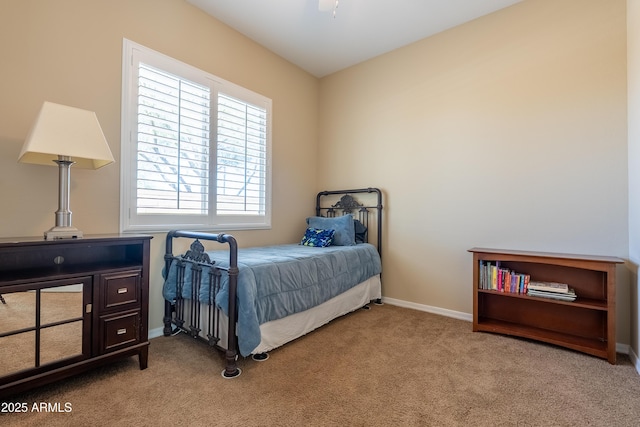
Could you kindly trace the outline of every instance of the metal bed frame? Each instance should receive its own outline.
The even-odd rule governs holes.
[[[173,230],[166,235],[165,270],[166,275],[175,260],[177,268],[177,285],[176,300],[172,302],[165,299],[164,329],[162,334],[169,336],[183,331],[194,338],[205,342],[210,346],[224,352],[226,364],[221,376],[225,378],[234,378],[241,374],[241,369],[236,365],[239,353],[236,332],[237,309],[238,257],[238,243],[232,235],[221,233],[216,234],[200,232]],[[338,213],[351,214],[368,228],[370,210],[376,210],[377,250],[381,257],[382,241],[382,192],[376,188],[330,191],[322,191],[316,195],[316,216],[335,217]],[[199,335],[205,325],[201,325],[201,310],[198,298],[203,271],[203,267],[207,267],[210,293],[210,302],[220,288],[222,270],[228,274],[229,297],[227,335],[227,346],[220,345],[221,311],[214,305],[208,305],[206,319],[208,330],[206,337]],[[216,242],[229,245],[229,267],[217,266],[208,256],[200,240]],[[186,254],[177,256],[173,254],[173,241],[177,238],[186,238],[195,239]],[[192,294],[190,299],[182,299],[182,289],[184,285],[185,269],[187,264],[191,264]],[[351,194],[376,193],[378,202],[374,205],[361,205]],[[325,196],[343,195],[335,204],[323,207],[321,203]],[[251,356],[256,360],[264,360],[269,356],[263,353]],[[188,319],[183,318],[188,312]],[[381,304],[380,299],[375,302]]]

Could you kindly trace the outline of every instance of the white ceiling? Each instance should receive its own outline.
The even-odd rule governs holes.
[[[358,63],[516,3],[523,0],[340,0],[334,17],[332,11],[320,12],[318,0],[187,0],[187,1],[282,57],[318,77],[324,76]]]

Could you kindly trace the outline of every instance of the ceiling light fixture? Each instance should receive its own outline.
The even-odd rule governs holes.
[[[327,12],[333,10],[332,14],[335,19],[336,16],[336,11],[338,7],[339,3],[339,0],[319,0],[318,9],[322,12]]]

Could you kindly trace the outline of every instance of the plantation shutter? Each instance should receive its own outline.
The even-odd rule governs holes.
[[[209,178],[210,114],[210,89],[206,87],[169,74],[144,64],[139,64],[137,167],[137,214],[188,214],[206,215],[208,211]]]
[[[267,144],[267,112],[265,108],[255,106],[225,94],[219,93],[218,97],[217,144],[217,177],[216,181],[217,191],[216,215],[265,215],[266,204],[265,200],[266,190]]]

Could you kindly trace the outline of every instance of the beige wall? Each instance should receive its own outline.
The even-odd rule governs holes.
[[[473,246],[610,255],[628,258],[626,83],[626,0],[528,0],[327,77],[321,80],[319,164],[332,166],[319,168],[319,188],[377,186],[386,192],[387,233],[383,256],[383,294],[387,297],[466,314],[472,312],[471,255],[466,251]],[[621,266],[618,283],[618,342],[629,343],[629,272]]]
[[[630,343],[634,357],[637,361],[640,354],[640,320],[638,314],[638,310],[640,306],[640,293],[638,289],[640,282],[638,271],[640,260],[640,170],[638,166],[640,162],[640,0],[627,0],[627,25],[628,33],[627,38],[628,60],[628,104],[629,186],[629,265],[632,272],[631,289]]]
[[[88,234],[119,232],[119,210],[121,75],[122,39],[129,39],[271,98],[273,102],[273,226],[271,230],[233,233],[243,246],[296,241],[304,231],[303,218],[313,213],[316,182],[316,163],[301,160],[315,157],[317,142],[318,80],[181,0],[3,0],[0,5],[0,199],[4,202],[0,224],[0,237],[30,236],[39,235],[53,225],[57,201],[57,168],[17,163],[17,157],[31,124],[44,100],[96,111],[117,163],[95,171],[72,169],[71,204],[74,225]],[[165,235],[156,235],[152,242],[151,297],[150,329],[162,326],[161,269]]]

